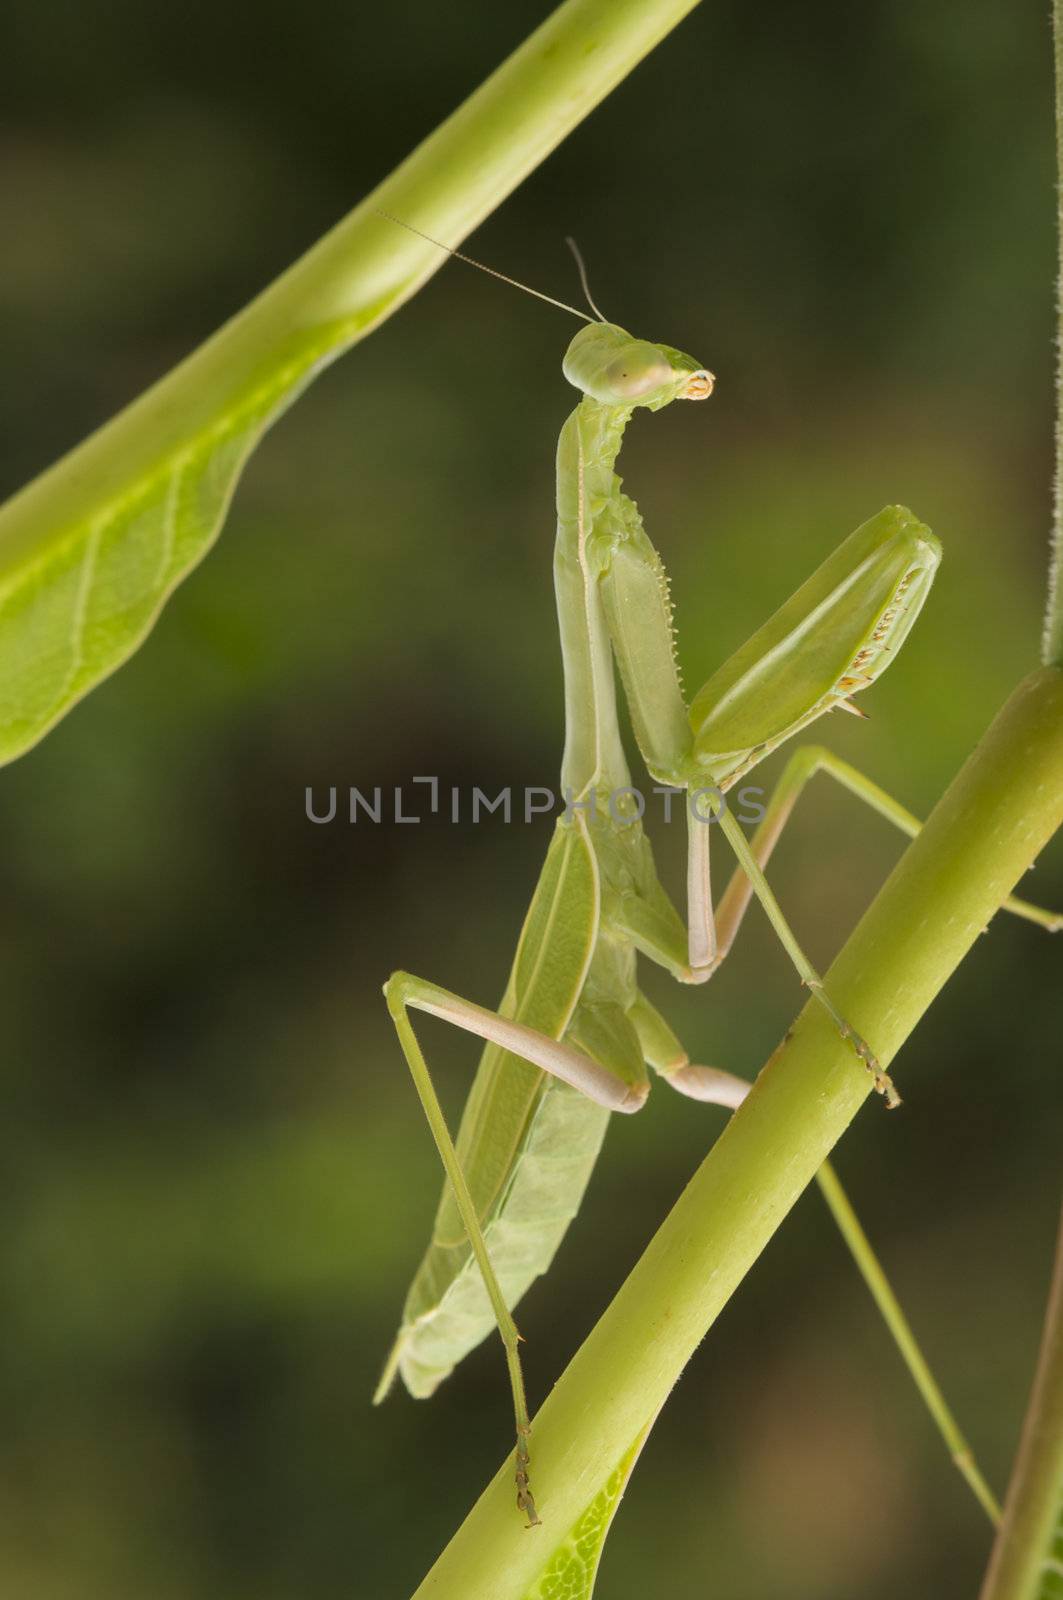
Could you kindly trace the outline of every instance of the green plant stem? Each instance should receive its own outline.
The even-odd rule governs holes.
[[[1058,1530],[1063,1536],[1063,1214],[1038,1365],[1001,1526],[979,1600],[1034,1600],[1060,1591],[1044,1581],[1049,1572],[1056,1575],[1056,1586],[1062,1573],[1058,1549],[1053,1560],[1053,1534]]]
[[[567,0],[508,59],[359,206],[246,308],[161,381],[0,509],[0,580],[120,495],[128,483],[178,453],[286,364],[310,377],[401,306],[448,259],[439,249],[378,215],[378,208],[391,212],[450,245],[456,245],[505,198],[696,4],[698,0]]]
[[[1053,0],[1053,23],[1055,90],[1055,116],[1057,167],[1057,231],[1059,254],[1059,270],[1057,278],[1057,411],[1055,433],[1055,490],[1047,607],[1042,658],[1046,664],[1063,665],[1063,408],[1059,398],[1063,391],[1063,0]]]
[[[666,1398],[701,1339],[869,1094],[869,1078],[817,1005],[808,1004],[607,1310],[559,1381],[532,1425],[532,1481],[545,1527],[529,1534],[513,1507],[512,1462],[507,1460],[416,1593],[421,1600],[521,1600],[553,1546],[573,1524]],[[1063,818],[1063,672],[1044,668],[1019,685],[887,881],[825,979],[836,1004],[888,1063]],[[890,1136],[884,1112],[881,1137]]]
[[[907,1319],[884,1273],[876,1255],[830,1163],[826,1161],[816,1174],[817,1182],[860,1271],[957,1468],[995,1526],[1001,1522],[1001,1508],[978,1466],[972,1450],[960,1430],[940,1388],[915,1339]]]
[[[1063,1587],[1063,1215],[1037,1368],[1002,1519],[979,1600],[1045,1600]],[[1063,0],[1053,0],[1053,20],[1059,269],[1057,284],[1058,341],[1055,506],[1043,659],[1051,663],[1063,663]]]

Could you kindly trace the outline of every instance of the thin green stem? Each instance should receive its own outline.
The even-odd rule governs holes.
[[[817,1182],[860,1271],[957,1468],[994,1525],[1000,1525],[1001,1506],[981,1473],[971,1448],[962,1434],[868,1239],[830,1163],[826,1161],[817,1174]]]
[[[1063,1472],[1063,1214],[1038,1366],[1001,1526],[979,1600],[1041,1600],[1058,1593],[1063,1569]]]
[[[1000,1528],[979,1600],[1047,1600],[1047,1595],[1059,1593],[1063,1579],[1063,1217],[1038,1365]],[[1060,270],[1057,282],[1058,342],[1055,506],[1044,657],[1049,663],[1063,663],[1063,0],[1053,0],[1058,237]]]
[[[1063,1572],[1063,1216],[1038,1365],[1006,1501],[1004,1515],[979,1600],[1047,1600],[1047,1595],[1059,1593]],[[1044,656],[1049,663],[1063,662],[1063,0],[1053,0],[1057,198],[1060,274],[1057,282],[1058,340],[1055,507]]]
[[[1063,0],[1053,0],[1053,25],[1055,80],[1055,116],[1057,167],[1057,220],[1059,259],[1057,283],[1057,412],[1055,434],[1055,492],[1048,595],[1042,658],[1046,664],[1063,665],[1063,405],[1060,400],[1063,393]]]
[[[509,1462],[493,1480],[417,1592],[418,1600],[523,1600],[537,1580],[552,1543],[571,1529],[662,1404],[698,1344],[871,1091],[870,1079],[821,1008],[810,1001],[533,1422],[533,1451],[543,1535],[529,1535],[513,1511]],[[824,979],[836,1002],[888,1063],[1063,818],[1063,672],[1045,668],[1020,684],[898,865]]]

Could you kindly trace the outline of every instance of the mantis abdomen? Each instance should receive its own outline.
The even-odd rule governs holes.
[[[505,1302],[512,1309],[534,1278],[547,1270],[571,1220],[576,1215],[604,1136],[609,1110],[496,1044],[486,1044],[455,1145]],[[600,893],[597,864],[582,824],[559,820],[525,921],[500,1013],[557,1040],[579,1025],[579,1006],[584,990],[594,997],[593,965],[599,942]],[[450,1186],[445,1184],[429,1247],[407,1295],[400,1331],[377,1393],[385,1391],[397,1371],[412,1394],[425,1398],[496,1325],[496,1318]],[[635,996],[633,951],[627,958],[631,999]],[[599,962],[613,954],[603,943]]]

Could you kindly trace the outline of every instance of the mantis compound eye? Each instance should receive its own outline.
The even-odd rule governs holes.
[[[666,386],[672,375],[668,362],[654,346],[638,341],[629,341],[627,348],[606,367],[602,375],[603,385],[620,403],[637,400]]]

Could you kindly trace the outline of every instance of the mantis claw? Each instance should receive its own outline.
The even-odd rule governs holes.
[[[885,1098],[887,1109],[896,1109],[902,1102],[890,1076],[882,1070],[875,1055],[867,1043],[834,1007],[825,993],[822,981],[814,975],[802,978],[802,982],[817,998],[821,998],[833,1019],[840,1037],[851,1043],[856,1055],[863,1063],[872,1078],[875,1091]]]
[[[527,1524],[529,1528],[541,1525],[530,1486],[528,1472],[530,1457],[527,1446],[527,1439],[530,1432],[530,1424],[518,1424],[516,1452],[516,1501],[518,1509],[527,1517]]]
[[[875,1091],[883,1096],[888,1110],[896,1109],[902,1102],[890,1076],[882,1070],[874,1054],[866,1043],[847,1023],[845,1036],[850,1039],[857,1055],[861,1059],[872,1078]]]

